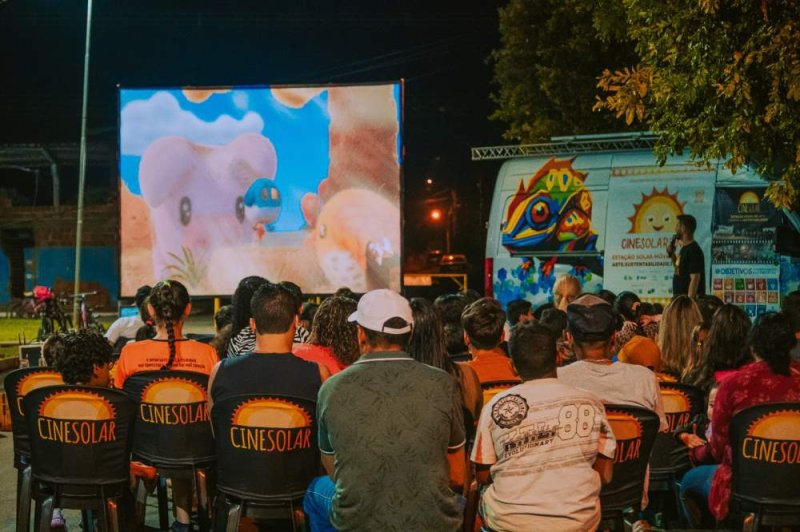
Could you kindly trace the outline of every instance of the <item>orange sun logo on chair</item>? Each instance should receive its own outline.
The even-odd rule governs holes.
[[[243,403],[233,412],[230,439],[231,446],[237,449],[265,452],[287,452],[312,448],[311,432],[312,417],[301,407],[289,401],[273,398],[258,398]]]
[[[67,390],[55,392],[44,399],[39,408],[38,430],[40,438],[61,443],[86,445],[103,443],[116,440],[115,428],[115,408],[110,402],[98,394],[80,390]]]
[[[152,382],[147,385],[142,392],[141,399],[142,402],[153,404],[184,404],[208,401],[206,392],[201,385],[188,379],[176,378],[164,378]]]
[[[678,427],[689,424],[691,414],[691,401],[685,393],[678,389],[664,387],[660,390],[665,412],[669,425],[669,430],[673,431]]]
[[[745,459],[776,464],[787,464],[800,465],[800,410],[782,410],[769,413],[755,420],[748,428],[746,434],[741,443],[740,453]]]
[[[641,194],[642,198],[640,203],[634,205],[635,213],[628,218],[632,224],[629,233],[670,233],[674,231],[678,215],[683,214],[683,208],[686,202],[680,202],[676,193],[670,194],[667,186],[660,192],[654,186],[650,195]]]
[[[33,372],[26,375],[18,381],[16,386],[17,400],[17,407],[20,415],[24,415],[22,408],[22,399],[31,391],[45,386],[60,385],[64,383],[60,373],[52,370],[43,370],[41,371]]]
[[[633,416],[624,412],[612,410],[607,410],[607,418],[614,434],[617,445],[614,459],[614,463],[620,463],[638,459],[640,455],[643,429],[639,420]]]
[[[234,411],[232,421],[234,425],[253,427],[288,428],[306,427],[311,425],[311,418],[305,410],[288,401],[277,399],[253,399],[242,404]]]

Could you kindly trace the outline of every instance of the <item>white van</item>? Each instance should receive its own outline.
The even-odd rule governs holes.
[[[750,168],[742,168],[734,175],[719,162],[708,167],[695,165],[688,156],[670,156],[664,165],[659,165],[651,149],[656,138],[646,134],[558,137],[548,144],[515,147],[473,148],[473,160],[504,159],[494,190],[487,234],[485,290],[503,303],[516,299],[528,299],[536,306],[552,300],[552,288],[557,275],[572,274],[580,279],[586,292],[594,292],[604,288],[616,293],[627,290],[637,293],[643,301],[666,303],[672,295],[673,266],[665,250],[674,233],[677,215],[692,214],[699,222],[695,236],[706,257],[706,293],[715,294],[725,301],[740,304],[752,315],[779,308],[780,258],[775,249],[776,228],[781,222],[781,213],[762,197],[767,184]]]

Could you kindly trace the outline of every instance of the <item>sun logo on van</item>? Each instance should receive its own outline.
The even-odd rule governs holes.
[[[640,203],[634,205],[635,213],[628,218],[632,224],[629,233],[669,233],[674,232],[677,219],[679,215],[683,214],[683,208],[686,202],[680,202],[676,193],[670,195],[668,187],[659,192],[654,186],[650,195],[641,194],[642,198]]]
[[[239,426],[273,428],[286,428],[309,427],[312,423],[311,416],[302,408],[288,401],[277,399],[260,398],[248,401],[240,405],[234,412],[232,418],[232,423]]]
[[[502,244],[511,251],[583,251],[596,249],[597,233],[593,230],[591,222],[592,210],[592,198],[584,183],[589,173],[578,171],[571,166],[575,158],[560,160],[551,157],[529,180],[527,186],[521,178],[516,192],[509,203],[502,228]]]

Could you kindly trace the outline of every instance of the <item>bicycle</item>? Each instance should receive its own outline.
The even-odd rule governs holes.
[[[63,300],[56,298],[55,294],[47,287],[40,286],[36,286],[31,294],[36,303],[35,310],[41,317],[41,322],[37,336],[37,341],[43,341],[57,331],[63,332],[67,332],[72,326],[71,320],[64,310],[63,305]]]
[[[98,294],[96,290],[89,292],[84,292],[70,295],[74,299],[78,297],[79,301],[78,330],[94,330],[101,334],[105,333],[105,328],[102,323],[97,320],[86,301],[86,297]]]

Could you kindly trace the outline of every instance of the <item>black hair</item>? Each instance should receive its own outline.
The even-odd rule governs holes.
[[[414,326],[407,348],[407,352],[413,358],[425,364],[442,369],[453,375],[457,372],[455,366],[448,355],[443,325],[440,314],[433,304],[426,299],[417,297],[410,300],[410,305],[413,314]]]
[[[341,287],[334,292],[334,296],[344,297],[358,301],[360,297],[355,293],[348,287]]]
[[[543,312],[539,323],[549,328],[554,335],[559,338],[567,328],[568,323],[566,312],[555,308],[548,308]]]
[[[699,309],[703,318],[703,324],[710,327],[714,315],[724,304],[720,298],[710,294],[708,295],[698,295],[696,299]]]
[[[105,338],[96,332],[88,330],[80,330],[82,331],[65,333],[60,335],[61,340],[56,353],[56,366],[66,384],[86,384],[91,380],[95,366],[102,366],[110,362],[113,348]]]
[[[232,305],[225,305],[220,307],[214,315],[215,330],[216,328],[217,332],[227,326],[232,324],[232,314],[233,310]]]
[[[166,280],[158,283],[154,286],[148,299],[149,304],[154,308],[154,317],[156,323],[164,324],[167,333],[169,350],[169,357],[167,362],[162,366],[161,370],[167,370],[172,367],[176,354],[176,348],[174,328],[174,324],[180,320],[190,301],[188,292],[184,285],[178,281],[172,280]]]
[[[757,320],[748,337],[748,345],[755,354],[767,363],[773,373],[780,375],[789,376],[789,371],[791,360],[791,351],[798,344],[791,318],[787,314],[781,313],[768,313],[763,315]]]
[[[646,302],[642,302],[639,307],[638,314],[639,317],[644,316],[653,316],[658,315],[657,310],[652,303]]]
[[[437,297],[434,301],[434,305],[439,311],[445,327],[450,324],[456,324],[461,325],[461,316],[468,303],[466,296],[460,294],[447,294]]]
[[[613,311],[620,316],[626,321],[636,322],[638,318],[638,306],[636,310],[632,307],[638,303],[641,307],[641,300],[635,293],[628,291],[624,291],[617,295],[616,299],[613,304]]]
[[[613,306],[618,296],[614,292],[605,289],[601,289],[594,294],[605,301],[609,304]]]
[[[652,312],[656,315],[662,315],[664,311],[664,305],[660,303],[657,302],[652,304]]]
[[[155,328],[151,325],[146,324],[138,328],[135,334],[134,339],[135,342],[152,339],[157,336],[157,332]]]
[[[309,302],[305,302],[302,306],[300,314],[300,319],[310,322],[313,322],[315,315],[319,308],[319,305]]]
[[[57,332],[50,335],[43,343],[41,348],[41,352],[47,366],[55,366],[58,357],[62,351],[62,347],[63,339],[60,333]]]
[[[137,289],[134,299],[134,305],[141,310],[143,306],[146,306],[146,301],[152,291],[152,287],[148,285],[143,285]]]
[[[483,298],[469,305],[464,311],[461,318],[462,325],[472,345],[479,349],[494,349],[501,343],[506,317],[498,301],[487,298]]]
[[[376,348],[394,346],[398,346],[404,350],[407,348],[412,332],[397,334],[392,334],[375,331],[362,327],[360,327],[364,332],[367,344],[371,347]],[[398,317],[394,317],[387,320],[383,325],[386,327],[394,329],[400,329],[410,325],[402,318]]]
[[[681,214],[677,216],[677,219],[690,234],[694,236],[697,226],[697,222],[695,217],[689,214]]]
[[[444,325],[444,333],[447,351],[449,355],[460,355],[466,353],[468,349],[464,341],[464,330],[460,323],[449,323]]]
[[[287,332],[291,327],[297,315],[298,308],[296,296],[290,289],[282,284],[274,284],[268,282],[260,287],[253,295],[251,301],[251,311],[256,327],[256,333],[261,334],[281,334]]]
[[[295,308],[298,315],[303,303],[303,294],[301,289],[299,285],[290,281],[281,281],[279,284],[283,286],[289,290],[293,295],[295,299],[296,304]]]
[[[518,299],[509,302],[506,306],[506,310],[509,323],[513,326],[520,322],[520,317],[530,312],[532,305],[529,301],[522,299]]]
[[[532,322],[526,322],[518,325],[512,330],[508,344],[511,358],[519,375],[525,380],[540,378],[555,371],[556,367],[557,354],[556,337],[550,328],[540,323]]]
[[[702,345],[702,356],[696,368],[687,368],[685,382],[707,391],[715,380],[714,374],[718,371],[737,369],[751,360],[751,356],[747,344],[747,339],[751,326],[750,318],[740,307],[732,304],[724,304],[716,312],[708,325],[708,334]],[[697,326],[703,328],[705,324]]]
[[[800,290],[796,290],[786,295],[783,299],[781,305],[781,310],[792,322],[795,332],[800,332]]]
[[[548,309],[555,308],[554,304],[552,302],[548,302],[541,305],[535,309],[533,314],[536,321],[540,320],[544,312]]]
[[[253,316],[251,308],[251,301],[254,293],[262,286],[268,282],[265,278],[258,276],[250,276],[242,279],[239,283],[232,297],[232,337],[234,337],[242,330],[249,327],[250,320]]]

